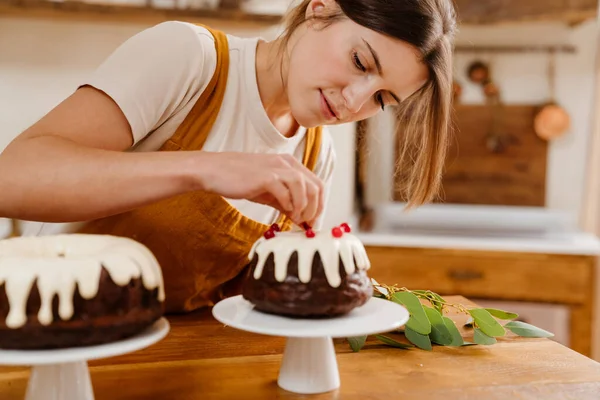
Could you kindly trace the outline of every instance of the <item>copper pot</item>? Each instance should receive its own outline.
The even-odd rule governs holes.
[[[536,115],[534,121],[534,128],[537,135],[544,140],[551,140],[564,134],[570,127],[570,117],[566,110],[559,105],[553,102],[551,102],[543,106]]]
[[[549,65],[548,71],[551,95],[551,100],[542,106],[534,118],[534,130],[539,137],[545,140],[551,140],[560,136],[569,130],[571,122],[570,117],[566,110],[557,103],[554,98],[554,81],[555,77],[554,54],[552,54]]]

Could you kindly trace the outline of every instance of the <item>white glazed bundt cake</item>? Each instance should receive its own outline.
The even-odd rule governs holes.
[[[279,232],[277,225],[273,225],[265,235],[256,241],[249,255],[250,265],[249,274],[244,284],[243,293],[244,298],[253,303],[258,311],[282,315],[312,318],[331,317],[347,313],[353,309],[362,305],[372,296],[373,290],[367,272],[370,268],[370,263],[363,245],[346,223],[327,232],[314,233],[310,228],[303,232]]]
[[[161,268],[153,255],[145,246],[131,239],[106,235],[63,234],[54,236],[18,237],[0,240],[0,349],[39,349],[73,347],[105,343],[132,336],[149,326],[162,316],[165,296]]]

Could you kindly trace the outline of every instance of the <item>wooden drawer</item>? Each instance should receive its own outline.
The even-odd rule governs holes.
[[[468,298],[486,298],[529,301],[556,302],[568,304],[580,304],[589,300],[592,289],[593,265],[593,257],[527,253],[495,252],[447,249],[379,247],[365,246],[372,264],[370,276],[381,283],[414,289],[427,289],[435,291],[442,295],[462,295]]]

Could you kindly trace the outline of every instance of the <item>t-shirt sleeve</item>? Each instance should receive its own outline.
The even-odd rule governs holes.
[[[89,85],[105,93],[113,99],[120,108],[129,122],[135,144],[163,123],[179,109],[186,105],[199,91],[203,91],[210,81],[216,68],[216,54],[214,38],[209,31],[204,28],[186,22],[171,21],[161,23],[138,33],[121,44],[80,86]]]
[[[332,139],[328,130],[324,126],[323,131],[323,139],[319,158],[315,167],[315,173],[324,183],[324,200],[326,208],[330,198],[333,174],[336,162],[336,155]],[[316,230],[322,230],[323,228],[325,214],[323,213],[313,224],[313,228]]]

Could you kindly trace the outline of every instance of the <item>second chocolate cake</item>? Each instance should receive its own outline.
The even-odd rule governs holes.
[[[243,297],[254,304],[257,310],[268,313],[293,317],[310,318],[327,318],[345,314],[367,302],[372,295],[373,289],[367,273],[371,266],[364,247],[358,238],[351,233],[348,225],[333,228],[330,232],[278,232],[277,226],[273,226],[266,234],[255,243],[249,255],[250,265],[249,274],[243,288]]]
[[[165,295],[161,268],[152,253],[142,244],[127,238],[104,235],[63,234],[54,236],[16,237],[0,241],[0,349],[32,350],[69,348],[102,344],[128,338],[146,329],[162,316]]]

